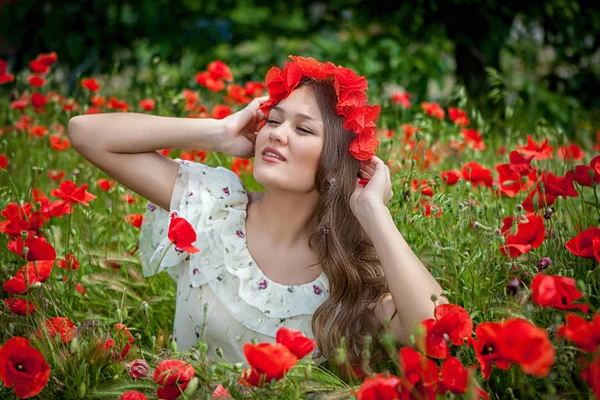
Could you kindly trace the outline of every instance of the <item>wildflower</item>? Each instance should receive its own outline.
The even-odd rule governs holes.
[[[411,94],[408,92],[401,93],[396,91],[397,92],[394,92],[391,98],[391,103],[394,104],[400,104],[403,108],[408,109],[412,108],[411,107],[411,101],[410,103]]]
[[[0,59],[0,85],[8,83],[13,81],[14,80],[14,76],[6,72],[7,67],[7,63],[4,59]]]
[[[169,400],[178,398],[188,385],[190,380],[194,377],[194,370],[193,366],[184,361],[178,360],[163,360],[157,367],[154,373],[153,378],[154,382],[161,386],[157,391],[157,398]]]
[[[562,160],[565,159],[571,161],[580,161],[585,158],[585,154],[582,148],[576,144],[574,143],[567,146],[560,146],[557,150],[558,157]]]
[[[0,376],[6,387],[10,388],[14,387],[15,395],[19,398],[27,398],[37,395],[47,384],[51,371],[49,366],[40,351],[32,347],[27,339],[23,337],[14,337],[6,342],[0,349]]]
[[[18,315],[25,316],[33,313],[38,309],[37,305],[31,301],[21,298],[7,298],[5,301],[6,306],[14,313]]]
[[[449,355],[449,348],[444,335],[447,335],[452,343],[458,346],[464,344],[464,339],[471,336],[473,329],[473,323],[467,311],[462,307],[452,304],[441,304],[435,307],[434,313],[435,319],[428,319],[421,322],[426,331],[423,344],[422,339],[417,340],[419,347],[423,349],[426,355],[435,358],[447,358]]]
[[[122,393],[120,400],[148,400],[146,396],[143,393],[133,390]]]
[[[147,98],[139,101],[139,105],[143,110],[148,111],[152,111],[155,107],[155,100],[151,98]]]
[[[481,183],[486,186],[491,188],[493,180],[491,174],[491,170],[485,168],[477,162],[472,161],[467,163],[462,166],[462,176],[466,181],[470,181],[473,185],[477,185]]]
[[[56,259],[56,253],[54,248],[51,244],[47,243],[46,239],[42,237],[35,237],[35,231],[29,231],[25,240],[20,236],[14,240],[8,243],[8,250],[19,255],[20,256],[25,258],[29,261],[52,260]],[[25,252],[25,248],[27,248],[28,252]]]
[[[150,368],[148,364],[145,360],[141,359],[136,359],[130,364],[129,369],[129,375],[134,379],[143,378],[147,376],[150,372]]]
[[[510,216],[504,218],[503,222],[503,226],[501,230],[506,239],[505,243],[501,245],[500,251],[502,254],[512,258],[528,253],[531,249],[540,247],[544,240],[544,223],[542,218],[534,215],[529,214],[527,216],[528,222],[518,222],[517,234],[512,235],[511,232],[514,217]]]
[[[572,304],[572,302],[581,299],[584,295],[577,289],[575,279],[561,276],[549,276],[542,273],[537,273],[533,279],[531,286],[533,302],[543,307],[552,307],[564,310],[578,309],[585,313],[588,313],[588,306],[584,304]]]
[[[74,254],[70,253],[66,253],[65,256],[65,260],[57,260],[57,266],[64,269],[75,270],[79,268],[79,264]]]
[[[297,364],[298,359],[286,346],[280,343],[273,344],[269,343],[250,344],[246,343],[243,347],[243,352],[251,367],[242,372],[239,379],[241,383],[252,386],[261,387],[264,382],[269,382],[273,379],[280,380],[289,369]]]
[[[358,400],[376,400],[380,399],[391,400],[400,398],[399,390],[401,386],[401,379],[393,375],[387,376],[387,377],[377,372],[374,377],[368,377],[364,380],[356,394]]]
[[[445,116],[445,111],[440,107],[438,103],[432,102],[422,102],[421,106],[428,116],[437,118],[438,119],[443,120]]]
[[[45,321],[45,325],[46,331],[51,338],[53,338],[58,334],[61,339],[62,343],[66,343],[72,340],[76,332],[76,329],[73,323],[69,318],[63,317],[52,317]]]
[[[565,243],[565,247],[572,253],[577,256],[585,258],[596,258],[600,263],[600,228],[590,227],[584,231],[580,232],[576,236]]]
[[[98,91],[101,87],[95,78],[86,78],[81,81],[81,86],[87,89],[91,92],[94,93]]]
[[[566,338],[572,342],[583,351],[589,353],[595,353],[600,345],[600,314],[595,314],[592,321],[588,321],[576,314],[569,313],[566,317],[566,324],[560,326],[558,329],[556,334],[558,339]]]
[[[212,118],[217,119],[222,119],[232,114],[232,109],[226,105],[218,104],[214,106],[212,113]]]
[[[65,180],[60,183],[59,189],[51,189],[51,195],[62,199],[68,202],[73,203],[80,203],[86,206],[90,206],[89,205],[88,201],[96,199],[96,196],[86,191],[88,184],[84,184],[79,187],[77,187],[76,183],[70,180]]]
[[[463,127],[465,127],[469,125],[470,121],[466,113],[463,109],[450,107],[448,110],[449,116],[452,121],[453,122],[457,125]]]
[[[244,174],[248,174],[252,173],[253,167],[252,162],[248,159],[234,158],[232,162],[231,170],[239,176],[241,177],[243,173]]]
[[[43,261],[29,262],[18,271],[13,278],[9,279],[4,285],[3,287],[6,292],[14,294],[23,294],[27,291],[29,287],[38,282],[44,282],[48,280],[53,267],[53,261]]]
[[[552,264],[552,260],[548,257],[543,257],[539,262],[537,265],[537,268],[539,272],[543,271],[545,269],[550,265]]]
[[[135,213],[133,214],[129,214],[124,216],[124,220],[134,227],[139,228],[141,227],[144,215],[140,213]]]
[[[534,159],[538,160],[553,159],[553,150],[552,146],[548,145],[548,138],[546,138],[544,142],[540,144],[534,142],[531,135],[527,135],[528,144],[524,146],[518,145],[516,147],[518,152],[524,155],[529,156],[533,156]]]
[[[301,359],[308,354],[313,351],[316,345],[315,341],[305,336],[301,331],[297,330],[289,329],[285,327],[280,327],[276,334],[276,342],[284,345],[299,359]]]

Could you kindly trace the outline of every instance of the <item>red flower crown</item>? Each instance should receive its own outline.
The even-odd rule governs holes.
[[[304,76],[320,80],[333,78],[334,85],[338,101],[336,107],[337,115],[345,116],[344,129],[353,131],[356,135],[349,148],[349,152],[357,159],[363,161],[368,160],[374,155],[379,144],[375,131],[376,127],[376,121],[380,112],[380,105],[368,106],[366,91],[368,85],[365,77],[359,76],[350,69],[335,65],[330,62],[322,63],[310,57],[290,56],[293,61],[286,61],[283,71],[277,67],[272,67],[268,72],[265,79],[268,92],[270,99],[261,105],[260,110],[268,117],[270,110],[293,91],[301,81]]]

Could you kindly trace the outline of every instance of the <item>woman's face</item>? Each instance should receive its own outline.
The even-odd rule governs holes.
[[[304,86],[295,90],[286,98],[277,104],[270,112],[265,125],[258,133],[255,144],[254,177],[262,186],[302,193],[309,192],[315,188],[314,182],[321,152],[324,141],[324,128],[323,119],[316,99],[311,88]]]

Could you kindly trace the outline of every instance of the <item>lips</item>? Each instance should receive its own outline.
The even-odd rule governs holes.
[[[272,153],[276,155],[281,161],[286,161],[286,159],[280,152],[275,149],[271,147],[268,147],[264,149],[262,154],[264,155],[267,153]]]

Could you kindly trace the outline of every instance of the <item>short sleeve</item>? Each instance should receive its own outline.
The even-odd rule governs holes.
[[[193,261],[193,265],[203,265],[207,267],[210,262],[206,252],[210,253],[209,241],[211,234],[220,223],[213,218],[215,207],[219,205],[224,197],[230,197],[230,202],[246,206],[247,196],[242,183],[233,172],[222,167],[213,168],[200,163],[189,162],[184,160],[176,159],[179,163],[179,169],[176,179],[170,203],[170,211],[165,210],[152,203],[148,202],[142,223],[139,240],[139,251],[143,274],[147,277],[166,270],[176,282],[183,263]],[[193,244],[201,251],[191,255],[180,251],[168,240],[168,231],[171,213],[177,213],[178,217],[185,218],[196,231],[197,240]],[[200,285],[206,282],[195,269],[197,278],[194,282],[195,286]],[[235,191],[238,196],[230,196]]]

